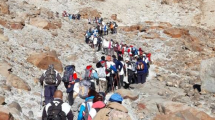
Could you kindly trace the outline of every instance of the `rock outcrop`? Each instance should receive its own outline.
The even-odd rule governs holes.
[[[7,85],[11,86],[18,89],[30,91],[32,89],[30,87],[24,80],[17,76],[13,74],[10,74],[7,78]]]
[[[204,60],[202,61],[201,64],[200,77],[202,82],[201,89],[204,91],[211,92],[215,93],[215,66],[214,68],[215,64],[215,58],[210,58],[212,59]]]
[[[9,14],[10,13],[8,4],[5,3],[7,2],[1,1],[0,2],[0,14]]]
[[[90,18],[101,17],[101,15],[99,14],[102,14],[95,9],[90,7],[87,7],[85,8],[80,9],[79,13],[81,16],[81,18],[86,19]]]
[[[60,60],[59,60],[55,51],[51,51],[51,52],[40,53],[36,53],[29,56],[27,60],[27,61],[31,63],[39,68],[44,69],[44,70],[47,69],[50,64],[54,64],[55,69],[59,72],[62,72],[63,70],[62,64]]]

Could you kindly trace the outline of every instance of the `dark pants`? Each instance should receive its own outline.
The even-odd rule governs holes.
[[[74,91],[72,91],[68,93],[68,97],[69,105],[72,106],[74,102],[74,100],[73,95]]]
[[[106,92],[109,92],[113,90],[113,77],[111,76],[107,77],[106,76],[107,82],[107,88]]]
[[[98,46],[98,51],[102,50],[101,49],[101,43],[99,43]]]
[[[139,83],[144,84],[146,81],[146,77],[147,73],[137,73],[138,84]]]
[[[121,89],[123,87],[123,83],[124,75],[120,75],[119,78],[119,82],[118,86],[119,84],[118,89]]]
[[[45,103],[46,105],[51,102],[52,102],[54,98],[53,97],[55,92],[57,88],[56,86],[46,85],[48,86],[45,86],[44,96],[45,98]]]
[[[135,83],[134,82],[134,76],[135,78],[134,73],[132,70],[128,69],[127,72],[128,70],[127,74],[128,72],[128,80],[129,84]]]

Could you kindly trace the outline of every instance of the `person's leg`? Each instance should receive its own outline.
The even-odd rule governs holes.
[[[106,77],[107,83],[107,87],[106,91],[107,93],[110,92],[110,77]]]
[[[119,89],[123,88],[123,83],[124,75],[120,75],[119,88]]]
[[[143,76],[142,80],[143,78],[142,82],[144,83],[142,83],[143,85],[146,81],[147,73],[144,73]]]
[[[141,83],[142,75],[141,73],[137,73],[137,84]]]
[[[132,75],[128,75],[128,81],[130,85],[132,82]]]
[[[57,87],[55,86],[50,86],[51,97],[50,101],[53,101],[54,99],[54,94],[57,89]]]
[[[45,102],[46,106],[48,104],[50,100],[49,100],[51,96],[49,88],[49,86],[45,86],[44,90],[45,88],[44,92]]]
[[[68,95],[68,97],[69,105],[72,106],[74,102],[73,93],[75,92],[72,90]]]

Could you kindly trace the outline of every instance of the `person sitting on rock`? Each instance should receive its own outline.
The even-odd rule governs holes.
[[[55,90],[54,96],[54,100],[50,103],[47,104],[44,108],[42,115],[42,120],[50,120],[54,119],[59,120],[73,120],[73,116],[74,117],[72,112],[71,109],[70,105],[68,103],[64,103],[63,100],[63,95],[62,91],[58,90],[56,92]],[[58,113],[57,115],[55,114]]]
[[[54,69],[54,65],[52,64],[50,65],[49,65],[48,69],[44,72],[40,78],[40,83],[42,87],[44,84],[45,88],[44,94],[45,98],[45,104],[47,104],[53,100],[53,97],[54,93],[57,89],[57,88],[61,82],[61,77],[59,73]]]

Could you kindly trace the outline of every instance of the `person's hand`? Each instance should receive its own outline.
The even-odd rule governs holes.
[[[70,86],[72,85],[68,85],[68,88],[72,87]]]

